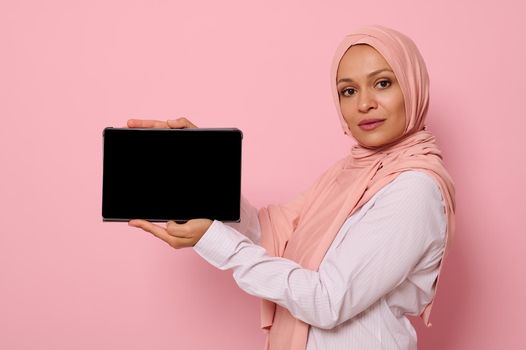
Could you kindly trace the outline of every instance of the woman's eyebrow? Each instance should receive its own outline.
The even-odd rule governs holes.
[[[386,68],[382,68],[377,70],[376,70],[367,74],[367,77],[370,77],[378,74],[382,72],[386,71],[390,72],[394,74],[394,72],[390,69]],[[353,82],[353,80],[349,78],[342,78],[338,80],[337,83],[338,84],[342,82]]]

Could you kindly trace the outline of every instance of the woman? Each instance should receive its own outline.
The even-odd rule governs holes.
[[[416,349],[416,333],[405,315],[420,315],[429,325],[429,315],[448,238],[452,234],[454,219],[454,189],[432,135],[426,131],[424,125],[428,104],[428,77],[424,61],[413,42],[401,33],[381,26],[369,26],[360,29],[345,38],[336,53],[331,76],[335,101],[344,132],[357,140],[349,155],[327,170],[309,190],[287,205],[271,206],[257,211],[243,198],[241,223],[229,225],[206,219],[192,220],[182,225],[170,221],[165,228],[140,220],[132,220],[129,224],[152,233],[176,248],[193,246],[196,252],[219,269],[232,269],[235,280],[243,290],[262,299],[262,327],[268,330],[266,349]],[[129,127],[196,127],[183,118],[166,122],[129,120]]]

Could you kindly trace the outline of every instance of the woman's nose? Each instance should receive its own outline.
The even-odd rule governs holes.
[[[365,113],[369,111],[370,109],[374,109],[377,108],[377,102],[374,93],[371,92],[366,90],[364,90],[359,93],[358,104],[358,108],[360,112],[364,112]]]

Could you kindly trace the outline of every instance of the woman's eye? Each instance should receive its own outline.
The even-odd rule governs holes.
[[[388,80],[382,80],[377,83],[377,85],[381,88],[386,88],[390,86],[391,84],[392,83]]]
[[[352,88],[344,88],[343,90],[342,88],[341,95],[344,96],[350,96],[354,94],[355,92],[356,91]]]

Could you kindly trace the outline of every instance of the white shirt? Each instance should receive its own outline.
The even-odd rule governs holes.
[[[446,217],[440,190],[433,178],[422,172],[408,171],[402,173],[377,193],[343,224],[321,263],[318,271],[306,270],[295,262],[284,258],[271,256],[258,244],[260,233],[256,210],[243,198],[241,223],[228,225],[215,221],[193,249],[212,265],[223,270],[232,269],[234,279],[243,290],[252,295],[272,301],[288,309],[294,317],[310,324],[307,345],[307,350],[376,349],[416,349],[416,332],[405,315],[418,315],[434,296],[434,286],[445,245]]]

